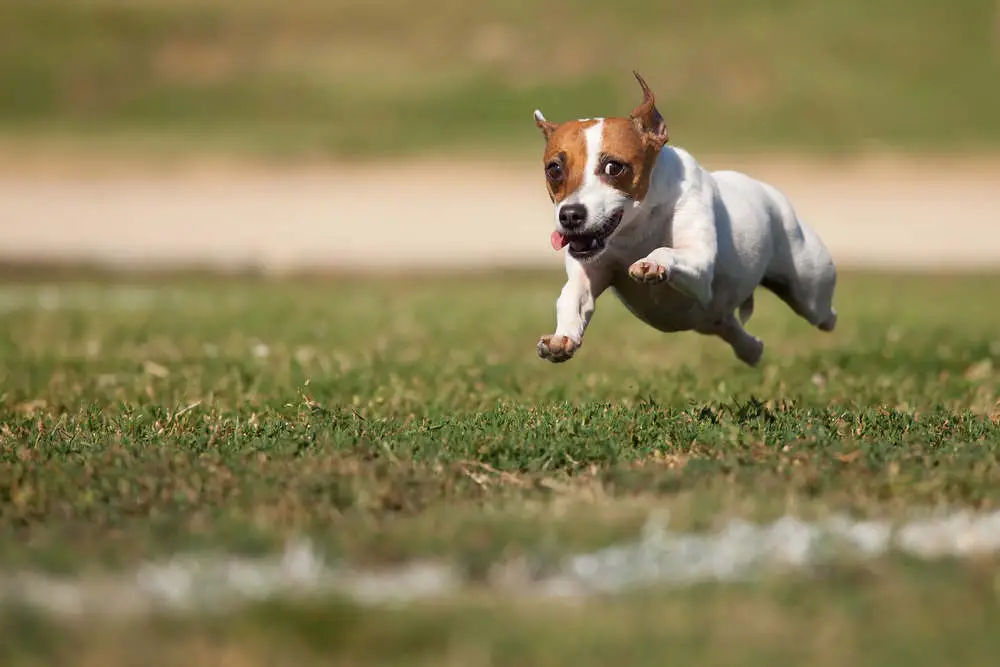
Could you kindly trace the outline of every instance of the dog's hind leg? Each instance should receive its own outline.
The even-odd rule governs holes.
[[[730,345],[738,359],[752,367],[757,365],[763,354],[764,345],[762,341],[745,330],[734,314],[731,314],[720,322],[695,330],[700,334],[717,336]]]
[[[820,276],[806,275],[794,275],[766,276],[760,284],[773,293],[783,301],[797,314],[822,331],[830,332],[834,330],[837,322],[837,312],[832,306],[832,297],[835,284],[835,271],[831,267],[831,272]]]
[[[824,246],[811,245],[807,242],[798,252],[791,253],[787,267],[779,267],[785,270],[769,271],[761,281],[761,285],[776,295],[790,307],[794,312],[822,331],[833,331],[837,321],[837,314],[832,304],[836,281],[836,268]],[[819,243],[818,237],[814,240]]]
[[[749,297],[738,307],[738,315],[740,323],[745,325],[751,317],[754,311],[754,296],[752,292]]]
[[[782,224],[785,231],[776,245],[774,256],[760,284],[780,298],[797,314],[822,331],[833,331],[837,321],[837,314],[832,304],[837,276],[836,268],[828,250],[816,232],[798,219],[785,199]]]

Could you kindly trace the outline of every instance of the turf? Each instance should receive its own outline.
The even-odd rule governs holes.
[[[635,536],[652,509],[668,507],[676,528],[713,529],[727,517],[821,516],[835,510],[876,517],[900,517],[916,507],[994,508],[1000,498],[1000,374],[1000,277],[846,274],[839,283],[839,330],[831,335],[812,330],[769,294],[761,295],[750,327],[768,345],[760,369],[743,368],[721,342],[691,334],[662,335],[634,320],[612,297],[602,298],[582,351],[565,365],[550,365],[534,356],[537,337],[552,330],[559,274],[265,280],[189,278],[123,281],[108,277],[44,284],[9,279],[0,295],[0,566],[74,572],[120,567],[183,549],[221,548],[238,552],[272,551],[291,535],[309,534],[329,555],[367,566],[432,556],[454,561],[477,577],[521,554],[549,558]],[[667,656],[703,664],[980,664],[998,648],[994,562],[924,565],[891,559],[868,566],[835,568],[820,582],[798,579],[643,595],[573,607],[492,602],[478,596],[409,611],[363,611],[334,600],[290,608],[264,606],[225,620],[141,622],[120,642],[121,627],[61,626],[55,641],[51,619],[7,613],[0,626],[9,665],[83,658],[102,665],[137,664],[152,652],[166,663],[221,664],[317,664],[334,654],[341,664],[605,664],[612,658],[659,666]]]
[[[538,150],[538,137],[530,112],[540,106],[551,119],[624,114],[639,100],[631,69],[639,69],[657,92],[674,140],[696,152],[771,151],[996,151],[1000,136],[995,7],[982,0],[943,3],[938,0],[705,0],[695,3],[493,0],[469,3],[446,0],[356,0],[277,2],[266,0],[1,0],[0,5],[0,138],[6,143],[73,145],[148,152],[233,153],[280,158],[368,156],[433,151]]]

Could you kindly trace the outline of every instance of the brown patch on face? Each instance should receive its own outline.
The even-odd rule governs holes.
[[[544,155],[544,166],[548,191],[553,202],[558,202],[578,189],[584,179],[587,160],[586,130],[596,124],[595,120],[576,120],[563,123],[553,128],[548,135]]]
[[[648,190],[651,173],[660,149],[656,145],[646,141],[631,118],[609,118],[604,121],[602,143],[597,166],[597,174],[605,183],[627,194],[636,202],[644,199]]]
[[[643,100],[632,112],[628,118],[603,118],[602,136],[595,173],[604,183],[628,195],[635,201],[643,201],[648,191],[651,174],[659,153],[669,140],[666,123],[656,107],[654,95],[642,77],[634,72],[643,94]],[[547,187],[552,201],[557,203],[578,189],[586,176],[588,148],[585,135],[586,130],[594,126],[599,120],[577,120],[559,124],[547,121],[537,111],[535,119],[546,140],[544,159]]]

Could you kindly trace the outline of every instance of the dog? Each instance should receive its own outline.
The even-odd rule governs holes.
[[[555,251],[565,249],[566,282],[556,302],[556,331],[539,339],[536,350],[541,358],[557,363],[567,361],[580,349],[598,297],[610,287],[633,315],[661,332],[691,331],[720,338],[731,347],[738,360],[756,367],[764,351],[763,341],[743,329],[754,309],[754,292],[759,285],[771,291],[801,317],[823,332],[834,331],[838,316],[832,304],[837,268],[819,235],[799,219],[788,198],[775,187],[737,171],[707,171],[685,150],[668,146],[667,126],[656,106],[654,95],[638,72],[633,72],[644,98],[628,117],[588,118],[558,123],[548,121],[539,109],[534,112],[535,123],[545,137],[543,167],[548,193],[554,205],[555,227],[550,240]]]

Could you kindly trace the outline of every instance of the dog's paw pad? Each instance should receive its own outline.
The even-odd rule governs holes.
[[[537,346],[538,356],[555,363],[563,362],[571,358],[579,346],[574,340],[566,336],[552,335],[541,336]]]
[[[661,282],[667,279],[668,275],[666,267],[649,260],[643,259],[632,264],[629,269],[629,274],[632,279],[638,282],[649,283],[656,283]]]

